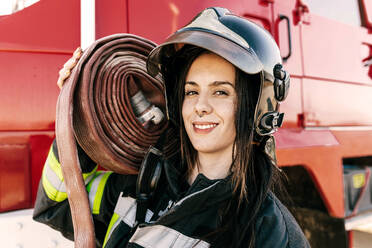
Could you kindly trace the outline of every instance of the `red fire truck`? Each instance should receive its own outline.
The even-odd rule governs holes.
[[[291,89],[288,97],[281,107],[285,114],[284,126],[276,134],[278,163],[288,176],[287,189],[293,200],[294,213],[313,247],[352,247],[352,230],[360,228],[367,222],[372,222],[372,183],[369,179],[372,167],[372,0],[311,0],[306,3],[302,0],[187,0],[159,0],[155,1],[137,0],[86,1],[66,0],[41,0],[33,5],[13,14],[0,16],[0,213],[0,236],[2,241],[10,237],[9,231],[16,232],[16,244],[35,241],[38,234],[35,227],[27,229],[32,233],[27,241],[23,241],[20,234],[26,225],[22,218],[29,213],[25,210],[33,207],[42,168],[49,148],[54,136],[56,102],[59,92],[56,82],[60,68],[78,46],[88,44],[95,39],[115,33],[132,33],[160,43],[170,34],[188,22],[196,13],[209,6],[226,7],[266,28],[275,38],[281,50],[285,67],[291,74]],[[53,247],[60,247],[62,241],[52,240]]]

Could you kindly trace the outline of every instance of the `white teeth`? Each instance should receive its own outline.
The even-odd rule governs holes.
[[[207,129],[212,128],[218,125],[216,124],[209,124],[207,125],[195,125],[196,128],[201,129]]]

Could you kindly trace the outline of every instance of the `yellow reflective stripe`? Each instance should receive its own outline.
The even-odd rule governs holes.
[[[48,157],[43,169],[42,182],[45,191],[47,195],[51,200],[59,202],[64,201],[67,197],[67,193],[63,191],[65,191],[64,180],[60,164],[54,154],[53,149],[53,145],[49,150]],[[83,175],[84,180],[86,184],[92,179],[99,165],[96,166],[91,172],[85,173]],[[57,181],[59,178],[59,182]],[[62,189],[62,191],[58,191]],[[55,173],[54,174],[49,173]],[[57,186],[60,185],[60,187]]]
[[[106,172],[101,179],[98,186],[96,193],[94,197],[94,201],[92,211],[93,214],[99,214],[100,207],[102,199],[104,188],[109,176],[113,173],[111,172]]]
[[[98,168],[98,165],[96,165],[96,166],[92,171],[87,173],[83,173],[83,177],[85,181],[88,177],[89,177],[95,173]],[[90,181],[87,182],[88,181],[85,182],[86,184]]]
[[[45,167],[44,167],[42,175],[42,183],[44,190],[48,197],[50,199],[57,202],[60,202],[66,199],[67,199],[67,193],[58,191],[58,190],[54,188],[47,178],[46,175],[45,171]]]
[[[51,146],[51,148],[49,152],[48,157],[47,159],[50,166],[50,167],[62,182],[63,180],[63,176],[59,161],[56,158],[53,151],[53,146]]]
[[[61,181],[64,181],[61,167],[59,162],[56,158],[53,152],[53,147],[51,147],[48,157],[48,161],[51,168],[55,173]],[[83,177],[85,181],[90,175],[94,174],[98,167],[98,165],[96,165],[96,166],[92,171],[87,173],[83,173]],[[85,183],[87,183],[86,181]]]
[[[113,228],[114,224],[118,221],[120,216],[118,214],[114,213],[110,221],[105,237],[103,247],[104,248],[108,240],[111,235]]]

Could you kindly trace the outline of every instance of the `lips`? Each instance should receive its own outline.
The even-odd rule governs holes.
[[[218,126],[218,123],[209,122],[203,123],[199,123],[199,122],[197,123],[193,123],[193,128],[196,133],[202,134],[206,134],[212,132],[214,128]]]

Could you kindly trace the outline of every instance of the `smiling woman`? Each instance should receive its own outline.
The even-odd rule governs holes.
[[[279,50],[274,40],[264,29],[222,8],[207,8],[185,27],[179,30],[151,52],[147,61],[147,69],[150,75],[156,76],[160,72],[164,79],[168,105],[169,129],[178,130],[180,148],[177,154],[170,155],[165,151],[151,148],[143,161],[140,176],[121,175],[109,172],[96,172],[96,165],[78,145],[79,157],[93,207],[92,211],[98,245],[108,247],[263,247],[303,248],[309,245],[301,230],[292,216],[271,191],[277,183],[280,171],[276,168],[274,139],[272,135],[280,125],[283,117],[278,111],[279,102],[285,99],[289,85],[289,75],[282,68]],[[69,208],[63,188],[57,146],[55,141],[46,164],[44,181],[40,185],[34,218],[62,231],[68,237],[72,237],[73,231],[70,218],[65,218],[69,213]],[[52,191],[61,197],[57,199],[47,198],[50,194],[44,186],[50,175],[61,187]],[[145,180],[157,187],[146,197],[138,193]],[[154,173],[144,177],[143,168],[152,168]]]
[[[219,179],[227,176],[232,162],[233,145],[235,138],[235,117],[236,103],[235,80],[235,69],[232,64],[217,55],[210,53],[204,53],[194,60],[186,76],[184,100],[182,106],[182,116],[185,129],[193,147],[198,153],[197,161],[198,166],[194,168],[189,183],[192,183],[198,173],[202,173],[211,179]]]

